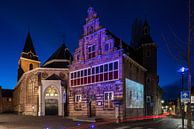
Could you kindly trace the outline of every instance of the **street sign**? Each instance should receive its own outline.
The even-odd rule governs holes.
[[[186,102],[190,102],[190,91],[181,91],[181,102],[188,103]]]

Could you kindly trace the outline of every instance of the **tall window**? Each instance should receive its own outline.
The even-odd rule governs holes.
[[[108,51],[109,49],[109,44],[107,44],[109,43],[105,44],[105,51]]]
[[[81,60],[80,59],[80,54],[78,54],[77,57],[77,61]]]
[[[82,96],[80,95],[75,95],[75,110],[81,110],[81,108]]]
[[[94,30],[93,26],[89,26],[87,29],[89,35],[90,34],[94,32]]]
[[[27,100],[26,100],[28,104],[32,104],[33,102],[32,103],[33,100],[34,92],[35,80],[36,82],[35,78],[31,77],[33,78],[29,78],[28,80],[27,89]]]
[[[89,46],[88,49],[88,57],[89,59],[95,57],[95,45],[91,45],[93,46]]]
[[[113,91],[109,91],[111,92],[104,92],[104,109],[113,109],[113,104],[112,99],[113,101],[114,97]]]
[[[29,70],[32,70],[33,68],[33,64],[30,64],[29,66]]]
[[[71,72],[71,86],[77,86],[87,84],[102,82],[106,81],[115,80],[119,78],[119,65],[118,61],[114,61],[112,62],[108,62],[104,64],[100,64],[92,67],[79,70],[75,71],[76,72]]]

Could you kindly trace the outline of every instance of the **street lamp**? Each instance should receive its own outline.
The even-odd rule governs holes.
[[[181,72],[181,84],[182,82],[181,88],[182,86],[181,90],[184,91],[184,73],[189,69],[185,67],[181,67],[178,71],[180,74]],[[184,102],[181,102],[181,106],[182,118],[182,129],[184,129]]]

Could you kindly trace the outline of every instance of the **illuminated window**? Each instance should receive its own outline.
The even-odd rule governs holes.
[[[74,106],[75,110],[81,110],[82,106],[81,107],[82,96],[80,95],[75,95],[75,105]]]
[[[95,45],[91,45],[93,46],[89,46],[88,49],[88,57],[89,59],[95,57]]]
[[[113,109],[113,105],[112,101],[114,98],[114,96],[113,91],[109,91],[111,92],[104,92],[104,109]]]
[[[58,94],[57,89],[53,86],[51,86],[47,88],[45,94],[45,96],[52,96],[50,97],[54,96],[58,96]]]
[[[81,95],[75,95],[75,102],[81,102],[82,100]]]

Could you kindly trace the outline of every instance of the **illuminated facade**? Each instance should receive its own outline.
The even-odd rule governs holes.
[[[74,59],[70,67],[69,96],[69,115],[73,117],[93,116],[107,118],[120,118],[142,116],[144,115],[144,96],[145,74],[147,70],[133,59],[135,55],[132,47],[128,45],[114,35],[108,30],[100,25],[99,17],[95,11],[91,6],[88,10],[88,15],[86,19],[86,24],[83,26],[84,32],[79,41],[79,47],[75,51],[74,55]],[[131,90],[131,87],[127,92],[126,88],[128,85],[132,87],[136,85],[137,83],[137,89]],[[133,105],[130,105],[132,98],[134,101]],[[127,97],[127,96],[131,96],[131,100]],[[125,82],[126,78],[129,81]],[[126,83],[131,81],[133,83]]]
[[[26,115],[42,116],[47,115],[68,115],[71,117],[84,117],[93,116],[107,118],[118,118],[123,119],[127,117],[134,117],[146,115],[151,115],[159,113],[158,109],[162,109],[159,106],[161,94],[158,91],[157,60],[157,48],[150,35],[150,29],[148,24],[146,21],[142,24],[137,23],[133,25],[131,46],[129,45],[113,34],[107,29],[101,25],[98,15],[92,7],[88,9],[86,21],[83,27],[83,33],[79,40],[79,47],[75,49],[75,52],[73,58],[65,45],[63,45],[41,66],[37,56],[35,52],[30,34],[28,34],[24,48],[18,63],[18,83],[14,89],[13,100],[14,111]]]
[[[71,62],[72,57],[69,51],[64,44],[59,47],[44,64],[40,68],[40,63],[34,49],[30,33],[28,34],[25,45],[20,57],[19,61],[18,74],[18,81],[16,86],[14,89],[13,99],[14,99],[13,103],[14,111],[20,114],[27,115],[41,116],[48,115],[57,115],[62,116],[67,115],[67,94],[68,76],[69,72],[68,68]]]

